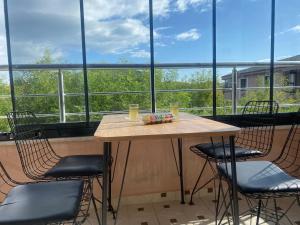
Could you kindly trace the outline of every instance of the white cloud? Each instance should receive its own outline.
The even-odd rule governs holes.
[[[182,12],[186,11],[189,7],[194,7],[203,6],[204,8],[203,7],[202,11],[206,11],[207,9],[205,8],[211,6],[211,0],[177,0],[176,4],[178,11]]]
[[[57,0],[45,1],[35,0],[19,1],[15,0],[10,2],[10,14],[11,42],[13,58],[13,63],[34,63],[41,57],[47,48],[57,60],[72,61],[72,57],[68,57],[75,52],[81,53],[80,11],[78,1],[65,1]],[[133,57],[150,57],[147,51],[149,42],[149,27],[148,23],[149,9],[148,0],[85,0],[85,15],[86,37],[87,50],[104,54],[119,54],[126,53]],[[157,0],[153,2],[153,12],[155,17],[163,18],[168,16],[172,11],[183,12],[189,7],[203,6],[201,10],[210,5],[210,0]],[[178,40],[197,40],[201,36],[195,28],[174,37]],[[0,19],[0,64],[3,61],[6,44],[4,40],[5,35],[1,31],[1,27],[4,20]],[[158,40],[161,36],[159,28],[154,30],[154,38]],[[3,7],[0,3],[0,11],[3,12]],[[168,26],[161,29],[168,29]],[[165,44],[158,41],[156,43]]]
[[[6,64],[8,63],[7,58],[6,42],[6,41],[5,37],[0,34],[0,65]]]
[[[145,44],[149,42],[149,30],[140,20],[134,19],[124,19],[126,20],[118,19],[115,20],[99,22],[93,21],[98,24],[90,23],[86,28],[86,34],[87,46],[88,50],[95,49],[99,49],[100,52],[105,53],[117,53],[126,49],[135,47],[141,44]]]
[[[130,52],[131,56],[135,58],[150,58],[150,52],[146,51],[142,49],[138,50],[135,50]]]
[[[176,40],[183,41],[193,41],[198,40],[201,36],[201,35],[198,31],[198,30],[194,28],[192,29],[191,29],[185,32],[181,33],[177,35],[176,36]]]
[[[29,0],[25,2],[15,1],[11,3],[10,19],[11,25],[11,36],[12,52],[15,63],[34,63],[41,57],[47,48],[55,57],[60,58],[64,61],[71,61],[69,55],[76,51],[81,53],[81,37],[79,7],[79,3],[69,4],[66,1],[56,0],[42,4],[40,0]],[[146,56],[145,52],[136,52],[130,53],[129,51],[138,47],[140,49],[149,43],[148,8],[148,1],[132,0],[87,0],[85,3],[85,15],[86,39],[87,49],[99,53],[120,54],[120,52],[126,52],[135,57],[140,56]],[[169,0],[156,1],[154,6],[155,16],[166,16],[169,11]],[[155,31],[153,36],[156,38],[160,35]],[[0,46],[3,42],[2,39]]]
[[[293,32],[300,33],[300,24],[298,25],[296,25],[286,30],[276,33],[275,32],[275,36],[282,35],[287,34],[285,33]]]
[[[0,65],[6,64],[8,63],[7,58],[6,40],[5,33],[4,15],[3,10],[3,1],[1,1],[0,4]]]
[[[297,25],[289,29],[290,31],[294,31],[295,32],[300,33],[300,24],[298,25]]]
[[[263,58],[265,59],[260,59],[256,61],[258,62],[270,62],[270,58]]]
[[[85,1],[85,5],[86,19],[94,20],[96,18],[102,20],[110,19],[114,17],[119,17],[128,18],[141,15],[142,16],[148,16],[149,12],[149,2],[146,0],[109,0],[111,1],[103,0],[88,0],[90,1]],[[153,10],[154,16],[166,16],[170,11],[170,4],[171,0],[160,0],[158,1],[154,1],[153,6]]]

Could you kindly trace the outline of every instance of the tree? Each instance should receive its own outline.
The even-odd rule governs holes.
[[[150,74],[150,69],[88,69],[88,79],[90,114],[92,120],[100,120],[104,113],[109,113],[113,111],[127,111],[130,104],[139,104],[140,109],[146,111],[151,111]],[[212,115],[213,99],[212,85],[213,85],[211,70],[205,69],[199,70],[185,74],[182,70],[170,69],[155,69],[155,77],[156,103],[158,111],[168,111],[171,103],[178,102],[181,109],[199,115]],[[17,110],[30,110],[38,114],[43,114],[42,121],[48,123],[59,122],[58,69],[56,70],[36,70],[14,71],[14,79]],[[85,107],[84,84],[83,73],[82,69],[72,70],[62,70],[64,81],[65,103],[65,107],[67,114],[67,121],[85,121]],[[219,115],[226,114],[231,114],[231,110],[226,110],[231,108],[231,100],[224,96],[223,84],[220,79],[217,79],[217,112]],[[280,89],[276,89],[274,95],[274,99],[281,103],[289,103],[293,104],[298,102],[300,98],[300,91]],[[257,90],[247,90],[239,100],[239,105],[244,105],[250,100],[267,100],[269,95],[269,88],[262,88]],[[10,98],[1,96],[10,94],[8,81],[0,80],[0,115],[4,115],[11,110]],[[44,55],[37,63],[40,64],[52,64],[54,62],[49,51],[46,51]],[[287,81],[278,75],[276,81],[276,85],[287,86]],[[0,130],[7,130],[8,128],[5,117],[0,120]],[[259,86],[263,86],[263,78],[259,78],[257,82]],[[295,110],[292,106],[284,110]]]

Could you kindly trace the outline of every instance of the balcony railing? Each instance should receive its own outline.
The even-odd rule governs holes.
[[[65,97],[72,96],[84,96],[84,93],[65,93],[64,86],[64,76],[63,71],[68,70],[79,70],[83,68],[82,64],[20,64],[11,66],[13,71],[29,71],[40,70],[38,71],[46,70],[57,71],[58,91],[57,93],[33,94],[27,94],[15,96],[24,98],[29,97],[58,97],[59,107],[59,114],[40,114],[41,117],[46,116],[59,116],[61,122],[66,122],[66,116],[79,115],[85,115],[85,113],[67,113],[65,105]],[[218,69],[226,69],[230,68],[232,72],[231,74],[232,84],[231,88],[225,87],[217,88],[217,91],[222,91],[231,93],[232,102],[232,106],[217,106],[217,109],[221,109],[225,108],[232,111],[231,114],[236,114],[241,106],[238,105],[238,98],[237,93],[243,91],[251,90],[268,89],[271,87],[267,86],[253,86],[245,88],[239,88],[237,84],[238,68],[246,68],[253,67],[263,69],[268,73],[270,67],[270,63],[264,62],[221,62],[216,65]],[[155,65],[155,69],[210,69],[213,65],[210,63],[160,63]],[[87,64],[87,70],[116,69],[149,69],[151,64],[131,64]],[[89,92],[88,96],[107,95],[138,94],[143,94],[151,92],[149,87],[149,91],[135,91]],[[167,90],[155,89],[155,93],[196,92],[205,92],[212,91],[212,88],[201,89],[177,89]],[[275,63],[275,73],[276,69],[288,67],[300,67],[300,61],[280,61]],[[274,86],[274,90],[279,89],[300,89],[300,86]],[[121,113],[125,111],[103,111],[99,112],[90,112],[91,115],[114,113]],[[300,102],[298,103],[281,103],[280,106],[284,108],[285,107],[300,106]],[[209,109],[212,107],[194,107],[190,108],[181,108],[184,110],[202,110]],[[0,65],[0,72],[8,71],[8,65]],[[0,95],[0,98],[10,98],[10,95]],[[217,77],[221,77],[226,74],[219,75]]]

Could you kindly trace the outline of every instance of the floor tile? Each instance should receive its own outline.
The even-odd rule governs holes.
[[[198,196],[194,201],[195,205],[181,204],[178,200],[174,201],[167,200],[163,202],[156,203],[152,201],[138,204],[122,205],[119,213],[117,225],[215,225],[215,217],[214,213],[215,209],[215,204],[213,203],[214,197],[213,195],[208,195],[200,198]],[[296,204],[290,211],[288,215],[293,224],[300,225],[300,211],[299,205]],[[252,224],[250,214],[245,214],[240,220],[240,225],[246,225],[255,224],[256,219],[253,215],[252,219]],[[97,221],[92,208],[91,207],[90,215],[84,225],[97,225]],[[290,199],[278,200],[278,207],[283,210],[288,206],[291,201]],[[248,207],[244,197],[239,201],[240,211],[245,211]],[[114,221],[111,213],[108,213],[108,225],[114,225]],[[265,222],[262,218],[259,223],[262,225],[271,225],[271,222]],[[289,224],[287,220],[283,219],[279,224]],[[222,224],[228,224],[227,219],[223,219]]]

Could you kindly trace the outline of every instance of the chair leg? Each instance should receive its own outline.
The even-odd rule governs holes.
[[[225,193],[224,190],[224,189],[221,176],[219,179],[218,192],[216,196],[217,197],[216,202],[215,222],[216,225],[221,225],[224,218],[226,216],[228,224],[231,225],[228,211],[230,207],[230,201],[227,205],[226,199],[229,191],[228,192],[229,188]],[[219,214],[220,216],[219,222],[218,220]],[[222,210],[224,207],[224,211]]]
[[[88,183],[90,188],[91,194],[91,198],[92,202],[95,212],[96,217],[99,225],[101,225],[100,219],[97,208],[96,201],[97,200],[95,196],[94,197],[93,188],[93,178],[88,178]]]
[[[257,213],[256,225],[260,224],[259,223],[259,221],[261,210],[262,200],[260,199],[259,198]]]
[[[219,206],[220,196],[221,181],[219,181],[218,190],[216,201],[216,205],[215,209],[217,210],[215,210],[216,214],[216,218],[217,220]]]
[[[219,213],[220,196],[221,194],[221,184],[222,186],[221,181],[222,183],[221,178],[219,178],[219,181],[218,190],[216,202],[215,213],[215,223],[216,225],[218,224],[217,221]]]
[[[109,189],[108,187],[109,191],[109,196],[107,200],[108,202],[108,212],[109,210],[112,214],[113,215],[113,219],[115,219],[115,211],[112,205],[111,198],[111,182],[109,182]],[[102,190],[102,188],[103,188],[101,183],[98,177],[96,179],[98,183]],[[100,203],[102,204],[101,200]]]
[[[278,210],[277,203],[276,199],[273,199],[274,203],[274,208],[276,220],[276,225],[280,224],[279,223]]]
[[[92,193],[92,201],[96,216],[97,220],[99,225],[101,225],[100,219],[97,208],[96,203],[96,201],[94,196]]]
[[[195,204],[193,202],[193,198],[194,194],[198,192],[202,187],[197,190],[196,191],[199,182],[204,171],[206,167],[208,162],[208,158],[207,157],[205,163],[202,168],[195,184],[192,192],[190,197],[190,201],[189,204],[191,205]]]

